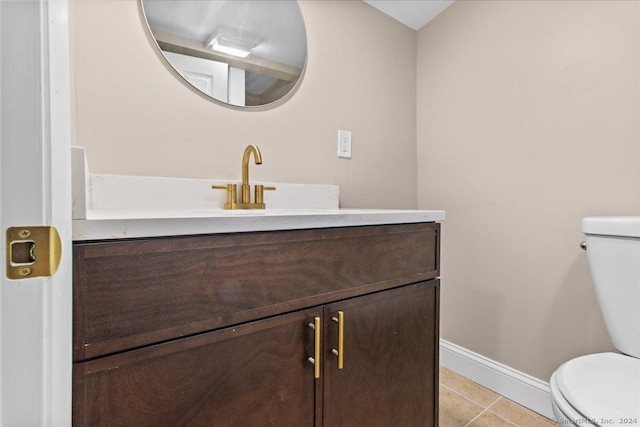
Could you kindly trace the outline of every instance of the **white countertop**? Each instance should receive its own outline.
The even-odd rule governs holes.
[[[80,241],[186,235],[303,229],[428,222],[443,221],[446,213],[441,210],[398,210],[376,209],[268,209],[264,210],[230,211],[219,209],[155,210],[129,210],[117,211],[113,210],[101,213],[94,213],[90,219],[73,220],[73,241]]]

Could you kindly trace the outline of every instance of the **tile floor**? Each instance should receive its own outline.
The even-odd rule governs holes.
[[[500,427],[504,426],[539,427],[556,426],[556,423],[528,409],[523,407],[488,389],[445,368],[440,367],[439,416],[440,427]]]

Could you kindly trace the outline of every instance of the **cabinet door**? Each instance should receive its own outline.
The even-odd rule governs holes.
[[[314,426],[315,412],[315,385],[313,365],[307,361],[309,348],[313,346],[313,332],[307,325],[320,311],[306,310],[242,325],[81,363],[74,366],[74,426],[236,426],[240,427],[255,426]]]
[[[438,304],[439,280],[433,280],[336,303],[325,308],[325,344],[323,423],[325,427],[381,426],[433,426],[437,424],[438,366]],[[338,324],[330,319],[340,311],[344,312],[344,369],[337,369],[337,356],[331,352],[338,346]]]

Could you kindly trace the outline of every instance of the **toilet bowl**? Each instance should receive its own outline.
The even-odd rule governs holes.
[[[615,353],[599,353],[575,358],[565,363],[553,374],[550,382],[553,410],[559,426],[610,426],[615,425],[640,426],[640,359]]]
[[[640,426],[640,217],[592,217],[583,219],[582,230],[586,236],[588,260],[598,301],[608,330],[614,345],[621,353],[601,353],[582,356],[565,362],[553,374],[550,381],[553,412],[560,426]]]

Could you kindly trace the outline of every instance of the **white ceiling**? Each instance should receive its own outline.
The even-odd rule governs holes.
[[[258,39],[257,46],[252,49],[253,55],[291,66],[303,68],[306,57],[306,32],[299,6],[296,2],[286,1],[274,1],[236,0],[224,2],[220,1],[184,0],[142,0],[143,9],[150,28],[167,32],[204,43],[219,31],[225,32],[237,39],[248,41]]]
[[[445,9],[452,4],[456,0],[363,0],[368,4],[377,9],[415,30],[419,30],[427,23],[433,19]]]

